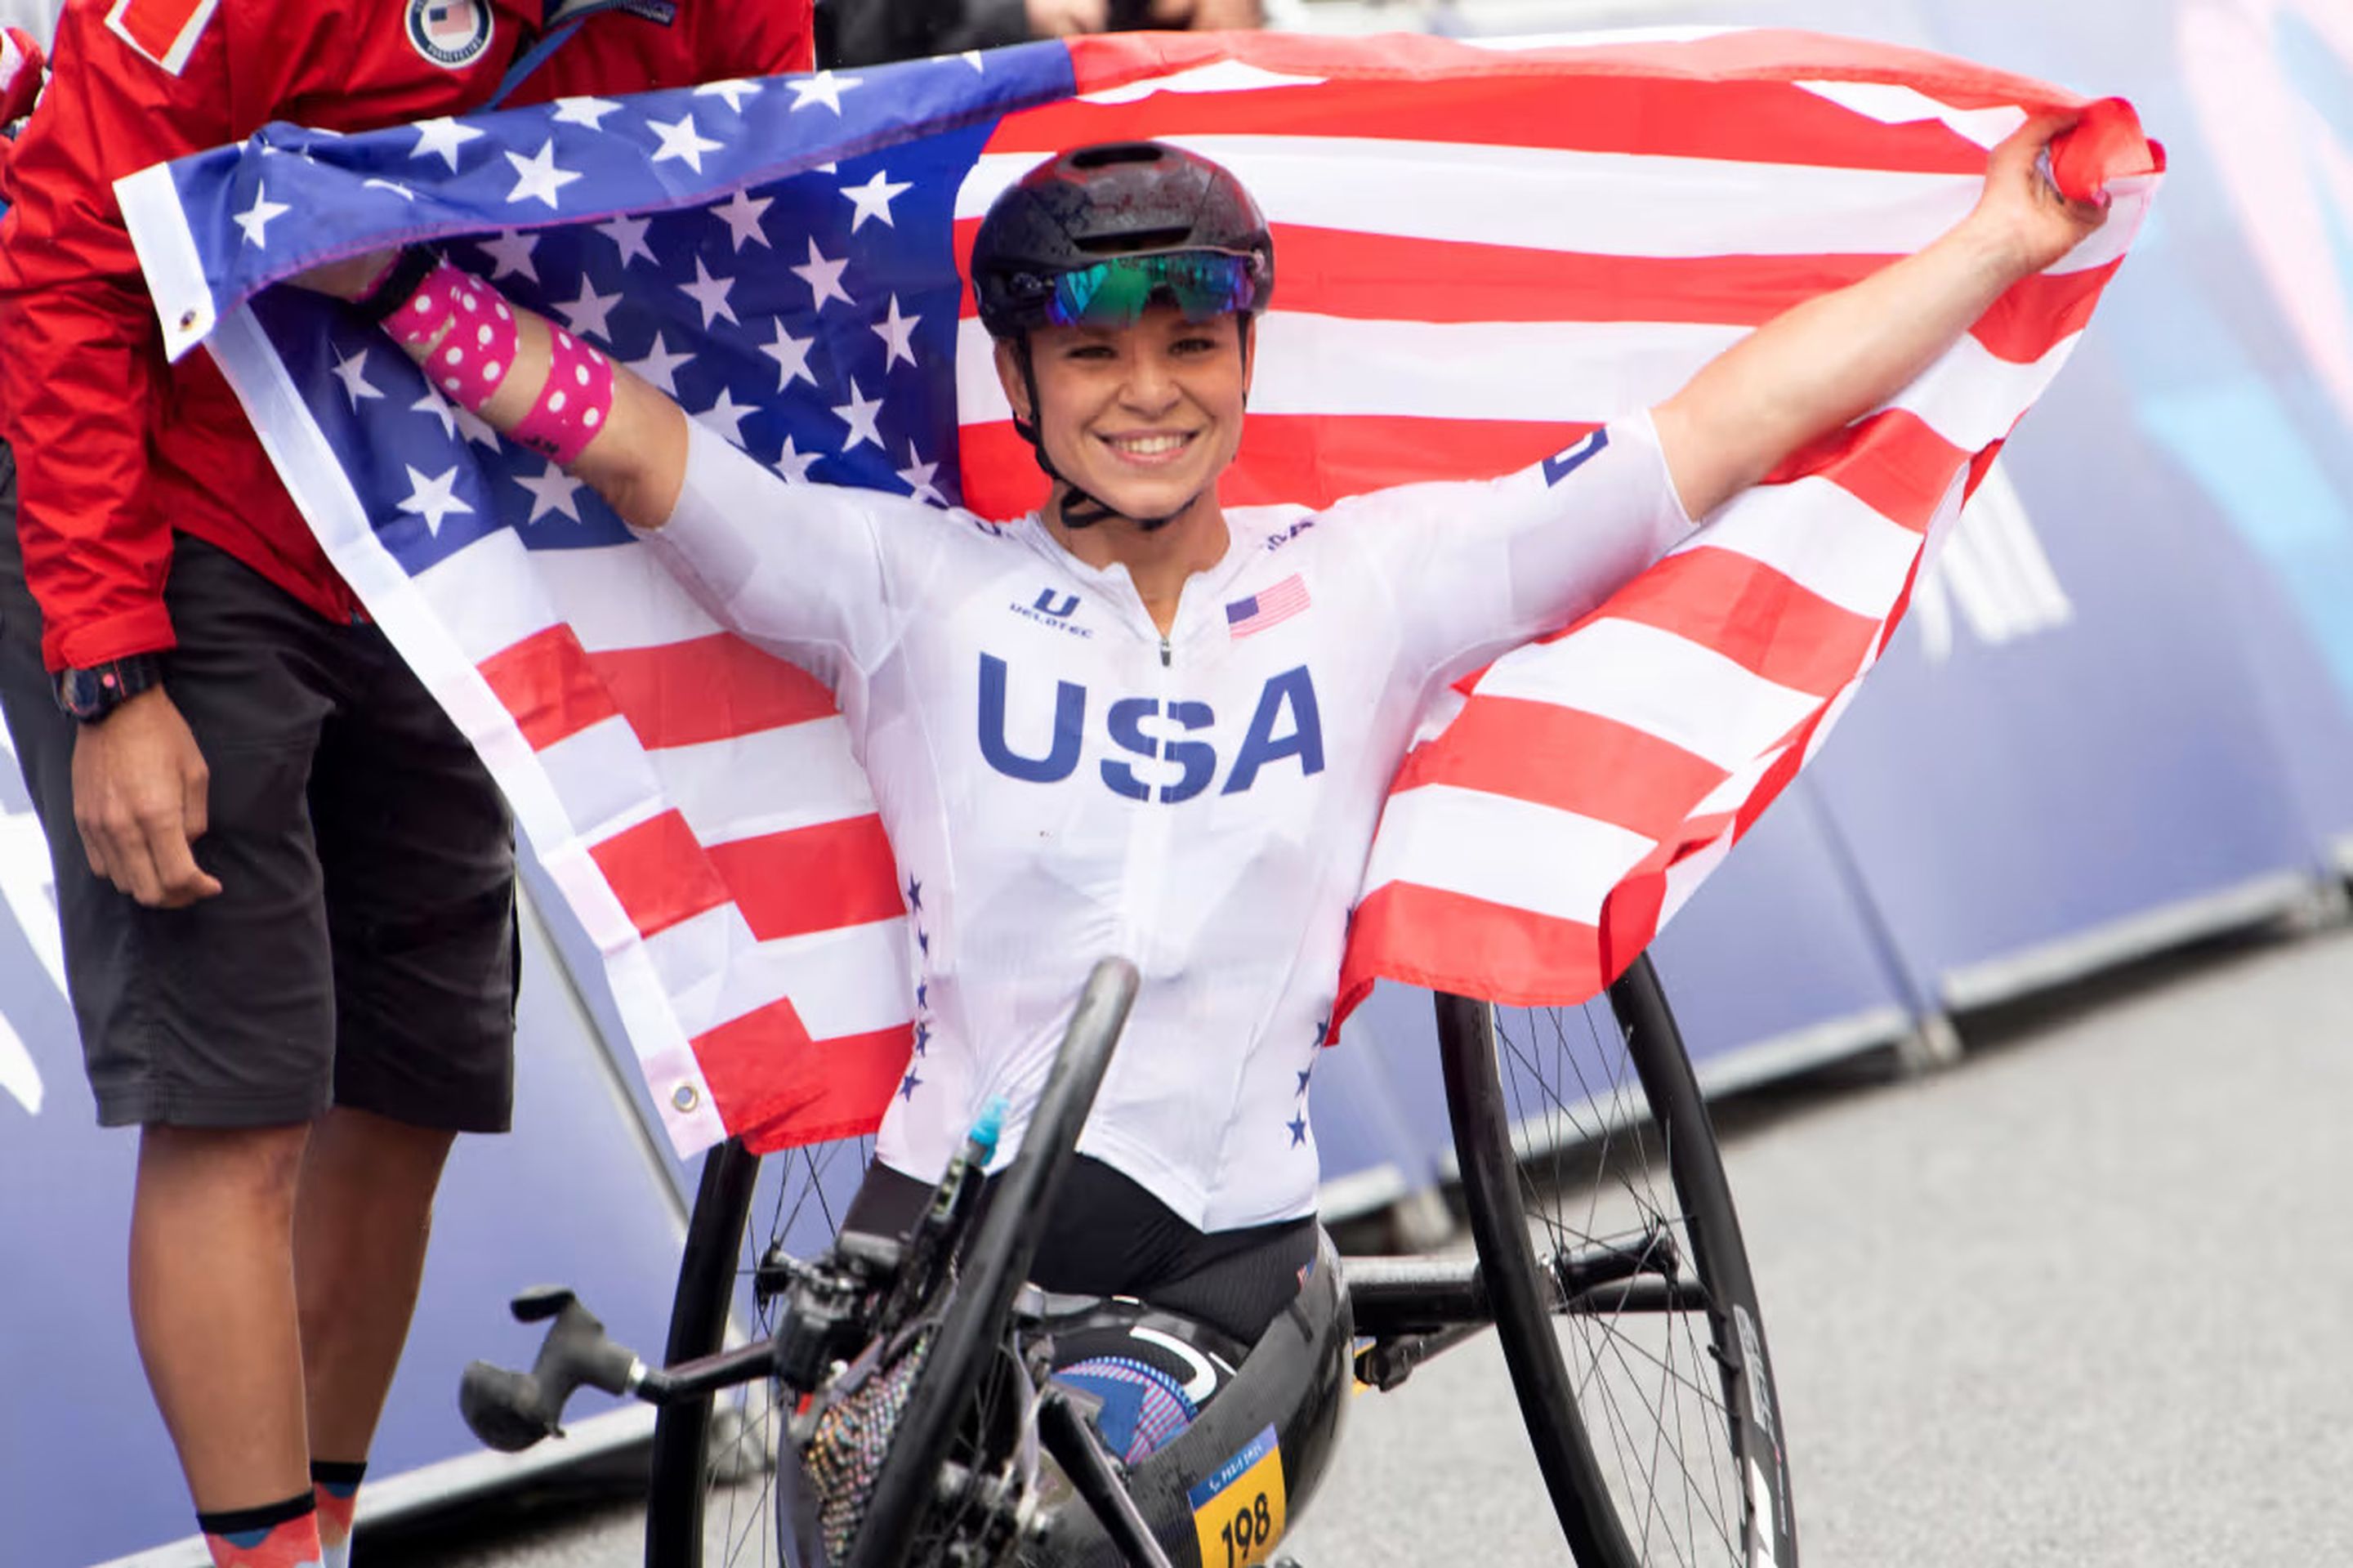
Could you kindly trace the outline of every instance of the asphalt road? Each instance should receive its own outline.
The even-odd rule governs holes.
[[[1980,1023],[1960,1066],[1922,1081],[1853,1069],[1749,1097],[1724,1109],[1726,1159],[1759,1282],[1790,1443],[1804,1559],[1810,1568],[2000,1568],[2007,1564],[2296,1565],[2352,1562],[2353,1348],[2340,1330],[2353,1296],[2353,934],[2338,931],[2293,943],[2169,960],[2027,1015]],[[1307,1568],[1467,1563],[1488,1568],[1564,1562],[1493,1349],[1474,1346],[1432,1363],[1396,1393],[1357,1397],[1335,1474],[1288,1543]],[[638,1507],[570,1496],[361,1554],[362,1568],[636,1568]]]

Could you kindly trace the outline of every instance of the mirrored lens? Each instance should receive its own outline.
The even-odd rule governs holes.
[[[1047,310],[1048,319],[1058,325],[1123,326],[1133,324],[1154,300],[1164,299],[1176,306],[1188,320],[1198,322],[1243,308],[1252,296],[1250,258],[1215,252],[1189,252],[1172,255],[1113,259],[1058,276]]]

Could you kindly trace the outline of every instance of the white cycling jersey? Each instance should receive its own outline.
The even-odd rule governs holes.
[[[1228,511],[1230,545],[1219,564],[1190,577],[1165,640],[1122,566],[1097,571],[1066,552],[1034,514],[1001,525],[877,492],[787,483],[703,427],[693,427],[683,492],[668,526],[649,535],[683,581],[728,625],[826,681],[839,702],[896,853],[918,948],[915,1053],[881,1128],[877,1157],[908,1176],[934,1181],[987,1100],[1003,1093],[1012,1107],[996,1160],[1013,1155],[1091,965],[1112,953],[1136,963],[1143,987],[1080,1144],[1204,1231],[1271,1223],[1314,1212],[1318,1162],[1307,1118],[1308,1085],[1335,999],[1343,940],[1387,789],[1434,691],[1514,644],[1577,619],[1687,533],[1649,417],[1637,414],[1535,467],[1496,481],[1401,486],[1328,506]]]

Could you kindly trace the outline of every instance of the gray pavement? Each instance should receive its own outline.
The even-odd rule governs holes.
[[[2180,961],[2010,1022],[1948,1073],[1905,1084],[1852,1073],[1773,1090],[1725,1108],[1726,1159],[1759,1280],[1793,1460],[1804,1560],[1812,1568],[1998,1568],[2009,1564],[2306,1566],[2353,1562],[2353,1346],[2337,1332],[2353,1295],[2353,1143],[2339,1129],[2353,1111],[2353,934]],[[1358,1396],[1335,1472],[1290,1543],[1308,1568],[1464,1562],[1488,1568],[1564,1562],[1492,1348],[1455,1351],[1393,1394]],[[630,1504],[574,1502],[372,1557],[363,1542],[362,1568],[635,1565],[639,1512]]]

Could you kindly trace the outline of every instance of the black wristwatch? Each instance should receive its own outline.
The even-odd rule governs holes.
[[[390,269],[365,295],[350,302],[353,310],[370,322],[380,325],[406,302],[440,262],[440,253],[427,246],[414,244],[403,248]]]
[[[65,713],[85,724],[101,720],[130,697],[161,684],[163,676],[162,661],[153,653],[132,654],[85,668],[69,668],[55,675],[57,701]]]

